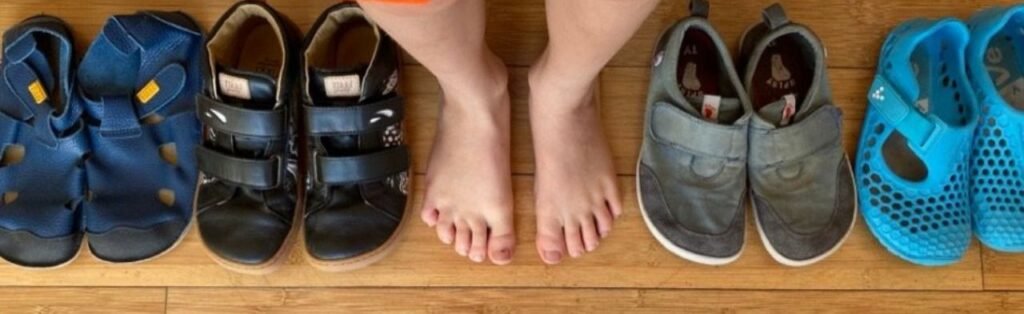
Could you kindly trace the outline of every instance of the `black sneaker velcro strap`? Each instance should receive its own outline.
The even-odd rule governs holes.
[[[206,175],[232,183],[256,189],[270,189],[278,186],[280,174],[283,168],[283,163],[280,158],[276,156],[265,159],[252,159],[228,155],[200,145],[196,150],[199,170]]]
[[[356,134],[369,131],[382,130],[401,121],[404,115],[403,99],[396,95],[377,102],[344,107],[332,106],[317,106],[303,105],[306,127],[310,136],[341,135]]]
[[[218,131],[234,135],[274,138],[283,137],[286,118],[284,110],[259,110],[247,109],[236,106],[229,105],[204,95],[198,95],[197,100],[197,115],[204,125],[211,127]]]
[[[315,179],[320,183],[329,185],[350,184],[378,181],[390,176],[407,170],[409,165],[409,154],[406,146],[402,145],[393,147],[377,152],[353,156],[341,156],[337,157],[316,155],[314,162],[314,171]]]

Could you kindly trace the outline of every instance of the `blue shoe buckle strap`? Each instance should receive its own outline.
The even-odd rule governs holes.
[[[135,106],[130,95],[114,95],[112,96],[101,96],[100,99],[102,103],[102,120],[99,131],[102,136],[112,138],[123,138],[140,136],[142,132]]]
[[[7,86],[17,97],[22,106],[20,116],[15,118],[25,121],[31,121],[36,137],[43,143],[49,147],[55,147],[57,143],[57,137],[51,126],[50,121],[54,111],[51,100],[46,94],[47,92],[33,70],[26,64],[20,62],[10,64],[6,69],[4,75]]]
[[[905,101],[888,82],[885,78],[877,75],[868,96],[869,103],[883,118],[886,122],[897,130],[913,144],[920,148],[923,152],[927,152],[934,142],[944,134],[947,128],[944,124],[927,117]]]

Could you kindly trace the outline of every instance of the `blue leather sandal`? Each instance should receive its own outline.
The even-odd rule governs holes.
[[[974,228],[979,240],[992,249],[1007,252],[1024,252],[1024,178],[1020,159],[1024,154],[1024,102],[1024,65],[1021,61],[1024,54],[1024,35],[1019,31],[1024,25],[1024,6],[1018,5],[1011,7],[994,7],[978,13],[970,20],[971,30],[971,41],[968,45],[966,59],[970,69],[969,76],[975,90],[980,111],[980,123],[976,131],[971,166],[971,179]]]
[[[81,164],[87,149],[86,137],[80,122],[81,109],[70,101],[73,47],[66,25],[59,19],[47,16],[37,16],[24,21],[4,33],[2,62],[0,70],[3,80],[0,84],[0,194],[0,258],[20,266],[42,268],[62,266],[72,261],[79,251],[82,237],[81,207],[84,196],[84,173]]]
[[[975,101],[964,69],[963,52],[968,40],[968,30],[960,21],[948,18],[940,20],[911,20],[900,25],[890,34],[883,46],[875,79],[868,95],[868,106],[862,130],[855,168],[860,202],[865,219],[872,232],[890,252],[912,263],[931,266],[951,264],[959,260],[971,242],[971,223],[968,181],[970,148],[977,117]]]
[[[83,58],[78,75],[79,91],[77,99],[85,109],[85,119],[93,152],[86,161],[89,193],[84,209],[89,248],[98,259],[111,262],[135,262],[153,258],[169,250],[180,241],[192,218],[192,202],[197,173],[194,149],[199,138],[199,124],[195,112],[195,95],[201,87],[200,54],[203,39],[198,27],[188,16],[177,12],[142,12],[132,15],[118,15],[110,18]]]

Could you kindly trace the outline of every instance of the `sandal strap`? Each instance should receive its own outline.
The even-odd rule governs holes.
[[[948,126],[940,120],[928,117],[917,110],[914,106],[910,105],[884,77],[877,75],[868,96],[869,103],[881,116],[888,124],[898,131],[911,143],[925,152],[935,143],[945,137],[944,134],[948,133]]]
[[[242,108],[237,106],[229,105],[205,95],[198,95],[197,100],[197,115],[203,124],[220,132],[236,135],[256,137],[279,138],[284,136],[286,113],[282,110],[255,110]]]
[[[396,94],[383,100],[352,106],[343,107],[333,106],[315,106],[303,104],[303,112],[306,123],[306,127],[310,136],[345,135],[362,133],[370,131],[380,131],[403,120],[404,113],[403,98]]]
[[[353,156],[338,156],[340,157],[315,155],[313,172],[315,181],[329,185],[351,184],[378,181],[395,174],[405,171],[409,168],[409,153],[406,145],[400,145],[376,152]]]
[[[276,155],[266,159],[252,159],[233,156],[199,145],[196,149],[199,170],[208,175],[236,184],[258,189],[270,189],[278,186],[280,182],[280,175],[284,168],[282,158]]]

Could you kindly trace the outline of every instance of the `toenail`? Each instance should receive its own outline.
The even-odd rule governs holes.
[[[556,262],[556,263],[560,261],[562,257],[562,253],[558,251],[546,251],[544,255],[546,260],[550,262]]]
[[[484,259],[484,258],[483,254],[475,253],[470,256],[470,258],[471,260],[478,263],[482,262]]]
[[[580,252],[576,250],[570,250],[570,255],[572,258],[576,258],[580,256],[581,256],[581,252]]]
[[[511,253],[509,249],[502,249],[494,254],[494,258],[499,261],[504,261],[509,259],[511,255]]]
[[[600,230],[600,237],[602,238],[606,238],[608,236],[609,232],[609,230]]]

